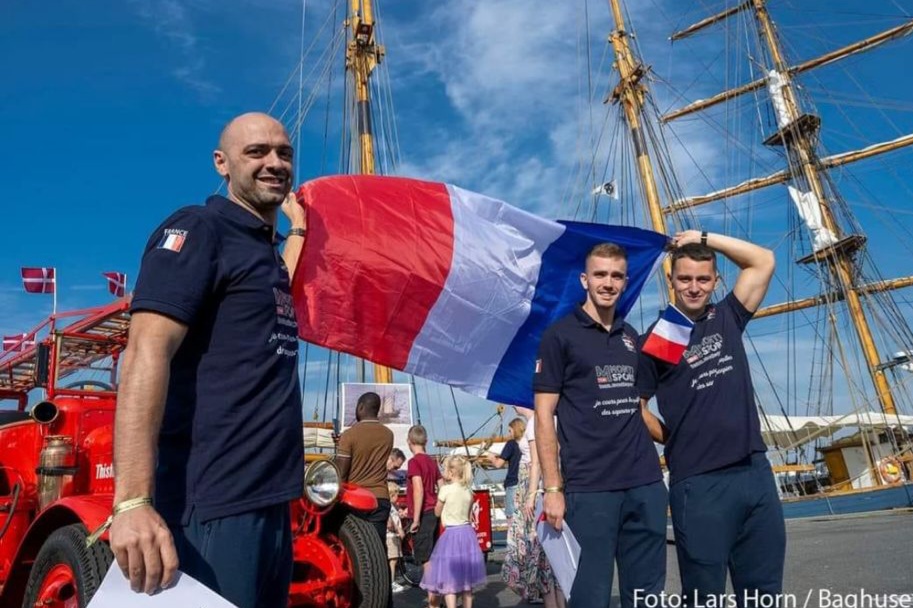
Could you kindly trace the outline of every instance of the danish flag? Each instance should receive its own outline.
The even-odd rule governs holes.
[[[55,268],[51,267],[28,268],[24,267],[21,270],[21,276],[25,290],[29,293],[55,293],[56,287]]]
[[[30,335],[26,333],[9,336],[3,336],[2,341],[2,351],[19,352],[27,348],[35,345],[34,335]]]
[[[127,278],[125,273],[115,272],[102,272],[103,276],[107,279],[109,292],[116,297],[124,297],[126,290],[126,280]]]

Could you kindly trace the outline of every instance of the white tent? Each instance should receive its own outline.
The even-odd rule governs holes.
[[[913,415],[889,415],[879,412],[868,411],[850,414],[812,417],[771,415],[761,416],[761,429],[764,440],[770,448],[788,449],[822,437],[830,436],[843,428],[854,428],[872,430],[903,427],[909,430],[913,427]]]

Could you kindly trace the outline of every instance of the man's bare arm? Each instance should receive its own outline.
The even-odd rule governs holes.
[[[640,402],[642,417],[647,428],[654,442],[664,444],[668,436],[668,430],[659,418],[648,409],[648,399],[641,398]]]
[[[115,472],[115,503],[134,498],[151,496],[154,490],[153,483],[158,436],[164,411],[165,401],[169,380],[171,360],[187,333],[187,326],[163,315],[147,312],[137,312],[132,316],[128,344],[123,356],[115,422],[114,464]]]
[[[554,424],[554,416],[560,395],[556,393],[536,393],[534,397],[535,413],[535,444],[540,464],[544,487],[557,487],[562,485],[558,462],[558,453],[557,436]]]
[[[186,326],[163,315],[149,312],[137,312],[132,316],[128,344],[123,357],[115,422],[114,461],[115,477],[115,504],[135,498],[152,497],[154,492],[154,475],[158,437],[165,406],[171,361],[187,332]],[[115,517],[109,533],[111,547],[119,566],[130,580],[133,590],[152,593],[171,584],[178,565],[178,560],[172,537],[165,523],[153,508],[147,507],[124,512]]]
[[[554,416],[560,394],[552,393],[536,393],[534,397],[535,411],[535,433],[536,439],[534,443],[542,473],[545,492],[543,500],[543,511],[549,523],[558,530],[562,529],[566,506],[563,490],[563,484],[559,469],[557,436],[554,424]]]
[[[294,279],[295,272],[306,237],[307,225],[307,208],[298,204],[296,197],[294,192],[290,192],[286,199],[281,206],[283,213],[288,217],[292,229],[301,229],[305,231],[305,236],[289,235],[285,242],[282,255],[285,264],[288,270],[290,281]]]

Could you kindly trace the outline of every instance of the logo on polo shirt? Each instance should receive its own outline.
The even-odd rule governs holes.
[[[700,343],[693,346],[684,352],[683,358],[692,368],[697,367],[712,359],[719,357],[723,344],[723,339],[721,334],[717,333],[703,338]]]
[[[633,385],[634,379],[634,370],[633,366],[625,365],[607,365],[605,366],[595,366],[596,381],[600,389],[608,388],[625,387]]]
[[[634,341],[631,337],[626,334],[622,334],[622,342],[629,352],[636,352],[636,346]]]
[[[185,242],[189,231],[181,229],[170,229],[165,229],[162,237],[157,245],[157,249],[163,249],[178,253],[180,252]]]

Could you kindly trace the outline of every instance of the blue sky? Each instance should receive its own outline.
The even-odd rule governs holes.
[[[22,294],[18,276],[20,265],[56,265],[60,279],[60,310],[108,302],[101,271],[120,270],[135,278],[142,247],[151,229],[177,206],[198,203],[220,185],[209,158],[222,124],[239,112],[296,105],[292,96],[278,94],[300,59],[302,3],[259,0],[161,0],[90,3],[62,0],[53,4],[9,1],[0,6],[0,130],[5,152],[2,163],[4,243],[0,256],[0,333],[10,333],[31,327],[50,311],[50,298]],[[602,130],[608,112],[601,100],[614,83],[605,54],[605,38],[611,28],[605,2],[553,2],[532,11],[529,3],[513,0],[429,2],[380,2],[378,9],[387,56],[379,78],[389,84],[398,137],[398,173],[449,182],[498,197],[551,218],[586,217],[594,202],[584,194],[621,155]],[[910,39],[824,69],[802,81],[804,93],[815,98],[826,128],[821,143],[833,154],[913,132],[913,83],[903,76],[913,43]],[[739,21],[670,46],[668,33],[725,6],[724,2],[685,3],[668,0],[630,2],[638,44],[654,74],[657,104],[662,110],[681,105],[676,98],[703,98],[748,78],[747,68],[734,71],[723,43],[746,38]],[[908,273],[913,231],[913,153],[909,150],[833,175],[867,233],[884,278]],[[764,118],[743,101],[710,117],[737,128],[742,134],[724,146],[714,128],[699,120],[682,121],[673,127],[685,146],[670,146],[685,194],[700,194],[783,166],[754,142],[765,132]],[[873,0],[863,6],[852,0],[775,0],[769,4],[793,59],[800,61],[899,23],[913,10],[909,2]],[[757,194],[730,213],[707,207],[695,218],[711,229],[746,235],[771,247],[782,246],[792,212],[781,187]],[[299,181],[337,170],[340,101],[320,95],[302,127]],[[419,383],[419,396],[438,417],[432,432],[452,434],[454,418],[449,392]],[[304,39],[322,44],[327,34],[317,34],[327,18],[338,29],[330,1],[307,1]],[[793,280],[807,296],[814,289],[789,260],[789,250],[778,250],[783,275],[767,302],[783,301],[785,285]],[[796,327],[772,319],[757,329],[759,350],[777,353],[780,330]],[[468,432],[492,414],[489,405],[458,395]],[[322,399],[321,354],[308,363],[318,380],[308,380],[309,410]],[[601,202],[596,217],[620,222],[627,216]],[[342,81],[342,57],[335,57],[336,80],[320,84],[338,94]],[[640,327],[651,318],[657,301],[645,298]],[[754,161],[736,161],[733,153],[740,146],[754,153]],[[803,390],[774,372],[774,382],[798,394]],[[897,295],[903,315],[909,315],[909,295]]]

